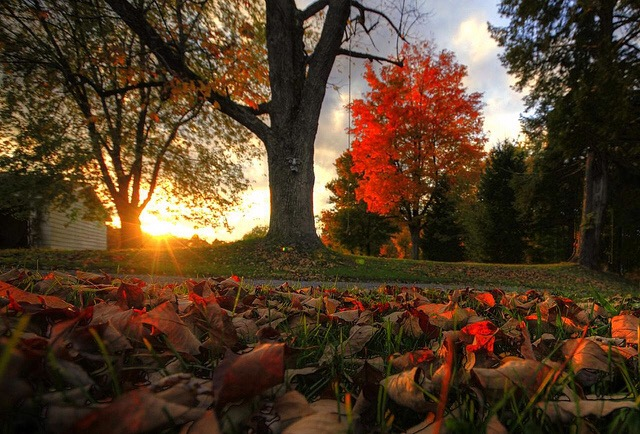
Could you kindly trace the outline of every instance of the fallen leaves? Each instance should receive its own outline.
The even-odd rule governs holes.
[[[477,291],[468,288],[447,293],[386,286],[376,292],[343,292],[307,287],[244,288],[237,277],[185,281],[178,285],[148,285],[136,279],[113,279],[103,274],[79,273],[72,275],[58,272],[20,288],[25,272],[3,273],[7,282],[0,281],[0,411],[17,415],[7,422],[9,432],[26,423],[19,415],[38,422],[52,432],[153,432],[167,430],[190,434],[247,431],[271,433],[410,432],[444,432],[454,427],[471,426],[495,433],[515,432],[544,423],[559,426],[588,423],[592,433],[629,412],[640,413],[632,396],[640,387],[638,371],[638,311],[631,307],[612,317],[593,302],[578,304],[569,299],[533,291],[508,294],[499,290]]]

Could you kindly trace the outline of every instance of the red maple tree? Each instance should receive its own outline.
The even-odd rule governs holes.
[[[352,145],[353,171],[363,176],[356,191],[358,199],[366,201],[369,210],[385,214],[397,213],[408,226],[412,242],[412,258],[417,259],[421,231],[426,225],[425,215],[430,205],[432,193],[438,181],[445,176],[450,183],[472,179],[479,174],[486,139],[483,132],[481,93],[468,93],[462,82],[467,75],[466,67],[457,63],[454,54],[445,50],[437,53],[427,44],[417,46],[404,46],[402,53],[405,62],[402,68],[391,65],[382,67],[378,75],[369,63],[365,75],[371,89],[363,99],[354,100],[351,107],[353,120],[352,132],[355,138]]]

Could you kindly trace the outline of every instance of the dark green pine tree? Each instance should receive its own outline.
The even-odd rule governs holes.
[[[427,224],[423,234],[421,249],[425,258],[429,260],[454,262],[463,260],[465,252],[463,240],[464,238],[464,230],[460,224],[456,202],[451,195],[451,188],[449,180],[445,177],[440,178],[432,195],[430,207],[426,214],[426,219]]]
[[[479,228],[484,258],[489,262],[504,263],[517,263],[523,261],[525,248],[524,233],[524,228],[519,218],[519,213],[516,207],[516,193],[513,181],[515,177],[525,172],[525,152],[512,143],[506,141],[501,143],[490,152],[485,169],[481,177],[478,194],[480,209],[478,215],[481,220]]]
[[[581,211],[581,222],[573,260],[588,268],[597,268],[602,262],[601,236],[604,232],[608,204],[612,188],[611,175],[616,166],[624,166],[631,155],[638,155],[639,143],[636,139],[629,140],[624,133],[628,125],[638,121],[632,105],[640,82],[640,39],[640,2],[625,0],[600,0],[586,1],[564,0],[550,1],[528,0],[502,0],[499,5],[499,13],[510,22],[506,27],[491,27],[492,35],[504,50],[503,63],[516,79],[516,89],[527,91],[526,99],[530,115],[543,124],[550,141],[562,147],[574,158],[582,160],[584,178]]]

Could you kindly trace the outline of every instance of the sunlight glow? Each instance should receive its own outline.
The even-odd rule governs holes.
[[[269,216],[269,194],[267,188],[257,188],[245,192],[241,203],[227,213],[226,218],[229,229],[225,228],[222,222],[217,228],[207,227],[196,227],[188,221],[182,220],[177,216],[167,212],[169,205],[167,201],[159,196],[154,199],[141,215],[142,230],[146,233],[158,237],[172,235],[181,238],[189,239],[194,235],[209,242],[216,240],[225,241],[230,241],[239,239],[254,227],[260,225],[267,225]]]

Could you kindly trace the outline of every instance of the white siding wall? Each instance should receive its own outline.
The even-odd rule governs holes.
[[[103,222],[93,221],[89,221],[80,219],[72,220],[63,213],[58,211],[51,210],[43,216],[40,226],[39,235],[37,242],[37,247],[68,250],[84,250],[88,249],[97,250],[107,250],[107,231],[106,226]]]

